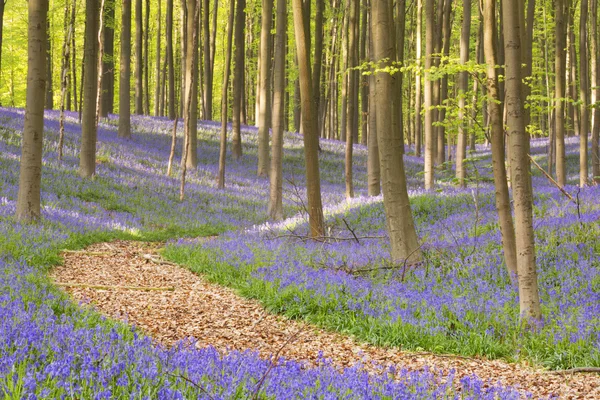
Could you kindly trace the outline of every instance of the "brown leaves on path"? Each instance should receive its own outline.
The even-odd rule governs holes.
[[[312,365],[318,363],[321,355],[340,367],[349,367],[360,361],[369,372],[377,373],[381,367],[393,365],[398,369],[421,370],[426,367],[447,374],[453,369],[459,378],[474,374],[486,381],[520,387],[538,397],[558,396],[565,399],[600,399],[600,377],[596,374],[550,374],[522,365],[509,364],[505,361],[411,352],[367,345],[341,334],[320,329],[299,321],[294,321],[269,313],[256,301],[243,298],[230,289],[213,284],[188,270],[162,260],[156,251],[162,244],[127,241],[94,244],[83,251],[63,252],[64,264],[54,269],[51,274],[52,279],[60,285],[77,301],[90,304],[103,314],[133,324],[161,344],[171,345],[182,339],[193,337],[198,348],[212,346],[224,353],[231,350],[255,350],[266,358],[278,352],[286,341],[296,335],[281,351],[282,356]]]

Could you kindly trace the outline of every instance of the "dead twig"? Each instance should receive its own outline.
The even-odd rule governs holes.
[[[548,371],[544,371],[545,374],[564,374],[585,373],[600,373],[600,368],[598,367],[578,367],[576,368],[566,369],[562,370]]]
[[[153,256],[154,255],[148,254],[143,254],[143,258],[156,264],[163,265],[177,266],[177,264],[162,260]]]
[[[205,394],[212,400],[214,400],[214,397],[203,387],[189,378],[184,375],[180,374],[177,374],[167,373],[172,376],[176,378],[180,378],[191,384],[202,391]]]
[[[102,285],[97,285],[78,283],[60,282],[56,282],[55,284],[62,287],[83,288],[95,289],[102,290],[129,290],[152,291],[173,291],[176,289],[173,287],[154,287],[132,286],[124,286]]]
[[[61,252],[71,254],[77,254],[93,256],[95,256],[114,255],[114,252],[93,251],[79,250],[68,250],[66,249]]]
[[[553,184],[571,201],[578,206],[578,202],[574,199],[572,195],[566,191],[563,187],[550,176],[529,154],[528,156],[529,158],[532,162],[545,176],[549,181]]]
[[[360,243],[359,239],[355,233],[355,232],[350,226],[344,217],[342,220],[344,223],[346,227],[351,233],[357,244],[361,244]]]

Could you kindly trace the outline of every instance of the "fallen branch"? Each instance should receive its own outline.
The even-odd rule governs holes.
[[[62,282],[56,282],[55,285],[63,287],[84,288],[104,290],[129,290],[152,291],[173,291],[176,289],[173,287],[154,287],[132,286],[124,286],[102,285],[97,285],[76,283]]]
[[[574,368],[562,370],[548,371],[544,371],[545,374],[564,374],[585,373],[600,373],[600,368],[598,367],[576,367],[578,368]]]
[[[167,261],[162,260],[150,254],[143,254],[143,258],[156,264],[162,265],[166,265],[175,266],[178,265]]]
[[[563,187],[550,176],[529,154],[528,156],[529,158],[532,162],[545,176],[549,181],[553,184],[571,201],[578,206],[578,202],[574,199],[572,195],[566,191]]]
[[[361,244],[360,243],[359,239],[355,233],[355,232],[350,226],[346,220],[347,219],[342,218],[342,220],[346,226],[347,228],[352,234],[357,244]]]
[[[88,255],[93,256],[114,255],[114,252],[100,251],[96,251],[76,250],[66,250],[66,249],[62,251],[63,253],[76,254]]]

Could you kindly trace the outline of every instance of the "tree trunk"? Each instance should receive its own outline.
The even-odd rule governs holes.
[[[369,97],[369,77],[361,73],[360,75],[361,105],[361,144],[367,145],[368,130]],[[367,53],[367,35],[369,22],[368,19],[368,12],[367,1],[363,1],[361,12],[361,16],[362,24],[360,28],[360,40],[359,58],[361,63],[364,64],[368,62]]]
[[[377,132],[377,103],[376,80],[375,74],[373,72],[369,77],[369,122],[368,153],[367,167],[368,173],[368,196],[378,196],[381,192],[381,174]],[[370,60],[375,60],[374,55],[375,54],[373,36],[373,24],[371,23],[369,27],[369,50]],[[369,7],[371,7],[372,2],[377,0],[369,0]],[[372,12],[370,17],[373,18]]]
[[[443,170],[446,159],[446,136],[444,124],[446,109],[444,105],[447,98],[448,88],[448,75],[445,74],[436,84],[439,94],[436,103],[439,108],[436,119],[440,124],[436,129],[436,137],[437,141],[436,150],[436,162]],[[451,33],[451,0],[445,0],[443,9],[442,30],[441,37],[439,40],[439,47],[436,53],[442,53],[442,57],[449,57]],[[448,62],[440,60],[437,65],[442,66]]]
[[[496,50],[495,19],[496,21],[495,6],[496,0],[485,0],[484,9],[484,49],[487,68],[487,86],[490,99],[488,106],[490,122],[492,153],[492,162],[495,190],[495,201],[498,217],[506,266],[511,280],[516,279],[517,275],[516,247],[514,226],[512,217],[505,165],[505,152],[504,129],[502,114],[502,106],[499,100],[497,71]]]
[[[104,14],[105,0],[100,0],[99,20],[99,31],[97,37],[98,43],[98,47],[97,82],[96,89],[97,87],[96,102],[95,121],[97,126],[99,121],[101,110],[100,111],[102,100],[102,88],[103,66],[103,54],[104,22]]]
[[[324,0],[315,0],[316,9],[315,12],[315,35],[314,41],[315,45],[314,50],[314,55],[312,79],[313,89],[312,91],[314,100],[313,103],[315,110],[314,114],[317,119],[317,126],[318,132],[321,132],[321,126],[319,117],[319,113],[321,94],[321,86],[323,46],[323,31],[324,9],[325,7]]]
[[[503,0],[503,6],[506,70],[506,83],[507,123],[510,141],[510,160],[515,219],[515,232],[517,255],[517,263],[519,290],[519,301],[521,318],[528,323],[534,323],[541,320],[541,311],[539,298],[535,257],[535,249],[532,210],[533,197],[529,156],[529,135],[524,126],[521,74],[521,41],[519,29],[519,12],[523,12],[514,0]]]
[[[58,153],[58,160],[62,160],[63,155],[64,135],[64,126],[65,116],[64,114],[66,101],[68,97],[69,72],[70,70],[69,66],[70,62],[70,50],[71,36],[73,33],[69,23],[70,2],[66,2],[65,5],[63,36],[62,62],[61,69],[61,101],[60,106],[59,127]]]
[[[404,62],[405,33],[406,27],[406,0],[398,0],[396,6],[396,56],[398,64],[403,66]],[[403,79],[404,77],[402,69],[396,75],[396,88],[395,88],[397,99],[396,109],[397,121],[397,125],[402,145],[400,149],[401,153],[404,154],[404,149],[405,137],[404,133],[405,129],[404,124],[403,100],[402,96],[403,90]]]
[[[434,52],[434,0],[425,0],[426,38],[425,65],[424,105],[425,109],[424,134],[425,138],[424,177],[425,175],[425,189],[428,190],[432,189],[434,185],[434,141],[433,112],[432,108],[433,104],[433,88],[429,71],[432,66],[432,55]]]
[[[150,10],[150,0],[145,0],[145,28],[143,33],[144,39],[143,38],[144,46],[144,64],[143,68],[144,74],[143,90],[144,96],[144,115],[150,115],[150,78],[149,80],[150,72],[149,63],[150,57],[149,48]]]
[[[415,263],[421,260],[420,248],[418,244],[407,191],[406,181],[403,158],[399,148],[402,144],[397,130],[392,129],[390,116],[394,111],[392,107],[393,103],[392,83],[390,74],[380,70],[375,73],[377,99],[376,110],[376,127],[379,145],[379,152],[382,177],[384,204],[391,248],[391,258],[393,262],[398,263],[406,262]],[[374,46],[373,60],[383,67],[389,64],[393,57],[390,37],[396,33],[391,28],[389,0],[379,0],[372,3],[371,14],[371,20]]]
[[[421,86],[421,78],[422,40],[422,9],[423,7],[422,0],[417,0],[416,27],[416,40],[415,49],[416,53],[415,91],[415,98],[414,105],[415,109],[414,124],[415,148],[415,154],[417,157],[421,157],[422,137],[422,130],[421,109],[422,105]]]
[[[225,186],[225,174],[226,158],[227,136],[227,122],[229,81],[230,79],[231,69],[232,47],[235,9],[235,0],[231,0],[230,5],[227,30],[227,45],[222,88],[221,105],[221,124],[220,141],[219,164],[219,168],[217,180],[217,187],[222,190]],[[215,14],[217,11],[215,8]]]
[[[355,67],[358,63],[356,48],[355,35],[354,33],[356,29],[358,14],[358,0],[351,0],[349,5],[348,44],[348,67],[347,71],[348,79],[348,97],[347,104],[346,129],[345,171],[346,200],[354,197],[352,166],[353,156],[354,128],[354,115],[356,112],[354,98],[358,95],[355,92],[355,80],[357,79]]]
[[[114,70],[115,66],[114,59],[114,40],[115,18],[115,0],[105,0],[103,22],[104,22],[103,33],[103,50],[104,55],[102,59],[103,66],[102,67],[103,74],[101,82],[101,99],[100,116],[107,118],[109,113],[113,113],[114,101],[114,85],[115,75]]]
[[[157,26],[156,45],[156,49],[155,80],[154,107],[154,115],[157,116],[161,115],[160,107],[161,99],[161,59],[160,55],[161,51],[161,37],[162,33],[161,18],[162,18],[161,11],[161,6],[162,0],[157,0]]]
[[[258,143],[258,157],[257,176],[267,176],[269,165],[269,132],[271,120],[271,86],[271,53],[272,49],[271,40],[271,33],[273,9],[273,0],[262,0],[261,34],[260,39],[260,73],[259,96]]]
[[[591,11],[592,19],[590,23],[591,37],[591,45],[590,52],[592,60],[592,65],[591,77],[592,75],[593,97],[592,104],[594,104],[593,113],[593,121],[591,145],[592,175],[595,183],[600,183],[600,108],[595,103],[600,100],[600,57],[598,45],[597,18],[597,0],[591,0]]]
[[[173,45],[173,0],[167,0],[166,21],[165,35],[166,37],[166,61],[168,65],[168,113],[169,119],[174,120],[176,117],[175,82],[174,52]]]
[[[83,82],[82,129],[79,174],[85,178],[90,178],[95,174],[96,150],[96,137],[97,133],[96,120],[97,73],[98,55],[98,42],[97,38],[98,28],[98,13],[99,9],[97,0],[86,0],[85,36],[84,65],[89,66],[85,70]]]
[[[123,0],[122,4],[121,27],[120,58],[120,66],[119,77],[120,81],[119,88],[119,119],[118,136],[122,138],[129,138],[131,135],[131,129],[130,116],[131,112],[130,97],[131,41],[131,0]]]
[[[235,32],[234,36],[235,48],[235,60],[233,86],[233,132],[232,149],[234,160],[240,160],[242,156],[241,119],[242,95],[244,88],[244,44],[244,32],[246,15],[245,10],[246,0],[237,0],[237,6],[235,18]]]
[[[135,67],[135,114],[142,115],[143,113],[143,39],[143,29],[142,6],[142,0],[135,0],[135,24],[136,28],[135,45],[136,62]]]
[[[273,128],[272,139],[272,152],[270,176],[270,188],[269,207],[268,212],[270,219],[277,221],[283,219],[282,180],[283,143],[284,121],[285,76],[285,46],[287,26],[287,0],[278,0],[277,5],[276,33],[274,49],[274,87],[272,124]]]
[[[321,197],[318,152],[319,142],[317,120],[313,116],[313,111],[312,81],[310,63],[310,49],[306,31],[302,0],[292,0],[298,62],[301,99],[301,115],[304,134],[304,147],[306,170],[306,178],[310,234],[312,238],[324,237],[324,221]]]
[[[71,9],[71,20],[70,24],[73,32],[72,39],[71,47],[72,61],[72,84],[73,104],[74,111],[78,111],[78,100],[77,69],[76,56],[77,50],[75,36],[76,38],[75,30],[76,16],[76,12],[77,0],[73,0],[73,5]]]
[[[459,124],[456,151],[456,176],[459,187],[465,187],[466,169],[464,165],[464,161],[466,157],[467,141],[467,137],[465,117],[465,98],[468,87],[468,71],[461,71],[458,77],[458,105],[459,109],[458,114]],[[471,0],[463,0],[463,17],[460,44],[460,63],[464,66],[468,63],[470,44],[469,45],[471,22]],[[495,74],[493,78],[488,75],[488,79],[495,79]]]
[[[565,0],[556,0],[555,17],[555,38],[556,42],[555,63],[555,124],[556,146],[556,169],[557,183],[563,187],[566,183],[565,144],[565,104],[564,100],[565,94],[565,75],[566,59],[565,50],[566,46],[565,11]]]
[[[588,91],[590,86],[588,77],[587,34],[588,4],[588,0],[581,0],[580,11],[580,30],[579,34],[580,62],[580,125],[581,127],[579,136],[580,144],[580,187],[587,185],[588,173],[588,159],[587,150],[588,144],[589,120],[588,110],[589,100]]]
[[[213,75],[211,45],[210,22],[210,0],[203,0],[203,29],[204,35],[203,39],[204,55],[204,98],[203,102],[205,111],[203,117],[206,120],[212,120],[213,116],[212,105],[213,100],[212,97]],[[219,11],[215,6],[214,12],[215,14]]]
[[[186,0],[186,6],[184,10],[186,35],[186,40],[182,43],[185,47],[185,64],[184,94],[183,99],[187,100],[186,96],[190,93],[190,110],[186,109],[187,104],[184,100],[184,121],[185,131],[189,134],[184,142],[188,152],[185,158],[187,169],[195,169],[198,163],[197,156],[197,120],[198,98],[197,94],[198,84],[198,50],[197,46],[193,46],[193,40],[191,40],[197,32],[198,21],[195,19],[197,14],[196,9],[199,7],[198,0]]]
[[[3,35],[3,21],[6,2],[9,0],[0,0],[0,80],[1,78],[1,72],[2,70],[1,65],[2,55]],[[65,22],[65,26],[67,24],[66,20]],[[1,102],[0,105],[1,107]]]
[[[46,62],[47,30],[48,0],[28,0],[28,55],[27,94],[20,167],[18,195],[16,213],[17,220],[21,222],[29,222],[39,219],[41,215],[40,201],[41,193],[41,178],[44,122],[44,94],[46,87]]]

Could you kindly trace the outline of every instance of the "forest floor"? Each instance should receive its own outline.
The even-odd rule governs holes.
[[[323,330],[304,323],[269,313],[256,301],[243,298],[231,289],[207,282],[204,278],[161,258],[159,252],[163,244],[127,241],[94,244],[83,250],[63,253],[64,263],[53,269],[51,276],[58,286],[63,287],[75,300],[93,307],[103,314],[135,325],[162,345],[170,346],[186,338],[194,338],[190,344],[199,348],[212,346],[223,353],[233,350],[257,351],[263,357],[276,359],[280,356],[313,365],[328,362],[341,369],[360,362],[366,371],[376,373],[389,366],[414,371],[428,369],[443,377],[453,372],[459,378],[475,375],[491,384],[500,383],[516,387],[529,392],[535,397],[556,397],[568,399],[600,399],[600,376],[596,374],[551,373],[522,364],[510,364],[505,361],[408,351],[395,348],[383,348],[360,343],[348,336]]]

